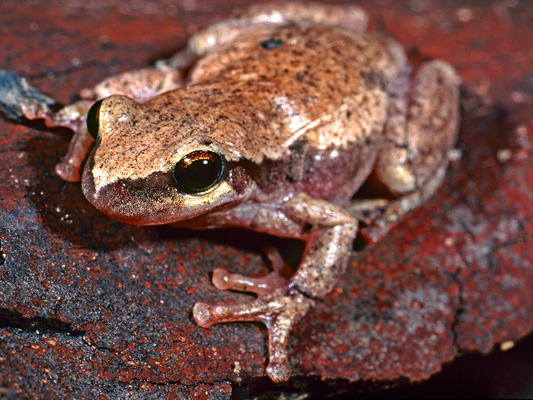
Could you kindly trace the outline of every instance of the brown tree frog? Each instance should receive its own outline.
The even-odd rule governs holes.
[[[128,223],[143,225],[168,224],[201,229],[241,227],[282,237],[302,239],[306,244],[301,264],[289,278],[280,273],[283,262],[274,262],[274,271],[266,277],[253,279],[216,269],[212,281],[217,288],[257,293],[255,302],[233,305],[195,304],[192,314],[201,327],[229,321],[262,321],[269,332],[269,362],[266,373],[275,381],[287,380],[290,375],[286,346],[290,330],[314,302],[330,292],[347,266],[359,222],[365,222],[364,238],[377,241],[406,213],[424,202],[441,183],[448,163],[447,153],[455,144],[458,127],[458,78],[452,66],[436,59],[412,69],[401,46],[387,34],[365,34],[367,17],[359,7],[291,3],[282,5],[259,5],[217,24],[192,37],[187,48],[168,60],[158,62],[155,67],[115,76],[82,93],[83,100],[52,114],[45,104],[28,102],[22,105],[27,118],[44,118],[49,126],[67,126],[76,131],[68,154],[55,171],[66,180],[77,181],[82,163],[95,138],[96,143],[83,171],[82,189],[89,202],[109,216]],[[365,181],[370,181],[384,193],[384,197],[354,201],[354,195]]]

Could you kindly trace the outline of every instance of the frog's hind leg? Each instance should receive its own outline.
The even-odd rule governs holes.
[[[391,201],[383,199],[379,199],[359,200],[350,204],[346,208],[355,218],[368,225],[361,229],[361,233],[364,238],[371,242],[376,242],[383,238],[387,233],[405,214],[423,204],[437,189],[443,181],[445,174],[447,165],[447,161],[438,167],[433,176],[430,177],[421,188]]]
[[[444,62],[436,60],[421,65],[412,78],[409,91],[407,77],[400,77],[397,92],[391,90],[391,100],[389,108],[389,121],[385,127],[386,135],[384,146],[378,157],[373,177],[387,188],[395,198],[392,202],[381,199],[356,201],[346,207],[352,214],[369,225],[361,230],[363,236],[370,241],[376,241],[383,237],[398,220],[409,211],[417,207],[433,194],[443,180],[449,159],[447,155],[456,142],[459,119],[459,98],[458,89],[459,79],[451,66]],[[402,96],[401,93],[410,93],[410,97]]]

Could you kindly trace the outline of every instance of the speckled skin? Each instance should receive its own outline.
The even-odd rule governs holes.
[[[84,170],[82,186],[86,199],[107,214],[124,222],[143,225],[172,223],[193,228],[243,227],[284,237],[298,238],[307,242],[302,261],[292,278],[282,278],[279,264],[268,278],[252,279],[216,270],[212,281],[218,288],[250,291],[259,294],[255,302],[233,306],[209,306],[199,302],[192,312],[199,325],[205,327],[222,322],[248,320],[263,321],[268,328],[270,360],[267,372],[275,382],[288,379],[291,373],[285,348],[291,327],[305,314],[314,301],[330,292],[346,267],[360,219],[369,225],[364,234],[372,241],[382,237],[401,216],[424,201],[440,185],[447,163],[446,153],[455,144],[458,122],[458,79],[452,67],[441,61],[428,62],[413,73],[399,44],[387,36],[363,33],[366,17],[358,7],[337,8],[294,4],[261,6],[216,25],[192,38],[187,49],[168,61],[157,63],[158,69],[136,71],[106,81],[84,95],[96,99],[112,93],[120,93],[103,99],[99,113],[98,140]],[[215,187],[198,194],[183,193],[173,180],[174,166],[185,156],[199,149],[221,154],[227,165],[224,177]],[[350,200],[368,176],[387,190],[391,199]],[[175,70],[193,63],[200,56],[183,85]],[[78,124],[76,141],[88,135]],[[139,78],[133,89],[128,83]],[[81,151],[74,151],[77,161]]]

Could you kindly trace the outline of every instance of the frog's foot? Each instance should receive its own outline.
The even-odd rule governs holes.
[[[268,376],[275,382],[285,381],[289,379],[291,370],[289,366],[286,348],[290,331],[296,322],[305,315],[309,307],[315,303],[302,294],[288,287],[287,280],[275,272],[264,278],[249,278],[236,274],[229,274],[225,269],[216,269],[213,275],[213,284],[219,289],[223,290],[227,289],[252,292],[258,294],[258,298],[251,302],[242,304],[210,306],[204,303],[196,303],[193,309],[193,315],[197,323],[202,327],[207,328],[216,323],[220,323],[240,321],[259,321],[265,324],[268,330],[269,340],[269,363],[266,370]]]

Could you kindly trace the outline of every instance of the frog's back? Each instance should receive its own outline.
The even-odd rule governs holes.
[[[311,146],[324,149],[331,145],[348,147],[355,141],[363,141],[382,126],[386,117],[387,87],[407,66],[402,48],[388,37],[354,32],[347,29],[321,25],[309,26],[290,25],[278,27],[261,27],[237,39],[230,45],[205,56],[191,73],[191,84],[187,89],[188,107],[202,107],[208,125],[213,124],[212,136],[216,140],[219,131],[221,141],[234,144],[233,152],[258,164],[265,159],[277,160],[288,154],[290,146],[304,139]],[[225,119],[230,126],[223,127]]]

